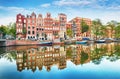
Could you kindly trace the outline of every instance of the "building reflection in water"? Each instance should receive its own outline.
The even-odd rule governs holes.
[[[59,47],[61,46],[53,46],[49,47],[41,47],[28,49],[24,51],[25,50],[21,51],[17,51],[17,61],[16,59],[17,67],[18,71],[21,71],[25,69],[25,68],[30,69],[32,69],[33,73],[36,69],[37,66],[39,69],[39,70],[43,70],[42,69],[44,65],[48,72],[49,71],[51,70],[51,66],[55,64],[58,65],[59,70],[60,69],[62,69],[66,68],[66,54],[65,47],[63,46]]]
[[[37,68],[41,71],[44,66],[48,72],[49,71],[50,71],[52,66],[55,65],[59,66],[58,67],[58,69],[62,69],[66,68],[66,61],[69,60],[75,64],[76,65],[78,65],[88,63],[91,61],[96,64],[99,64],[101,62],[101,58],[104,56],[108,56],[108,57],[114,54],[116,52],[114,52],[116,48],[115,49],[116,45],[117,44],[112,43],[108,44],[97,44],[88,46],[82,45],[76,45],[60,46],[50,46],[38,47],[34,47],[24,50],[17,51],[17,60],[16,58],[17,70],[20,71],[21,71],[27,68],[28,70],[30,69],[34,72]],[[120,51],[119,49],[118,51]]]

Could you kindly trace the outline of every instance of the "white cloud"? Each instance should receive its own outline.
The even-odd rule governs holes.
[[[19,12],[26,11],[26,9],[21,7],[8,7],[0,6],[1,11],[2,10],[15,12]]]
[[[91,0],[68,0],[70,1],[66,0],[61,0],[57,1],[54,1],[53,4],[59,6],[79,6],[91,4]]]
[[[115,11],[108,10],[104,11],[100,11],[100,10],[95,11],[90,9],[82,9],[78,10],[76,9],[70,8],[65,10],[67,11],[64,13],[67,13],[68,21],[76,17],[80,17],[89,18],[93,20],[98,18],[99,19],[101,20],[103,24],[105,24],[110,21],[113,20],[120,22],[120,16],[119,18],[120,14],[120,11],[119,10]]]
[[[34,12],[38,12],[38,8],[31,8],[27,9],[22,7],[13,7],[15,6],[11,7],[8,7],[0,6],[0,10],[6,11],[3,13],[5,14],[1,13],[0,15],[1,19],[0,20],[0,25],[7,25],[11,22],[15,22],[16,20],[16,15],[19,13],[24,14],[22,15],[31,14],[34,10]],[[7,15],[5,16],[2,15]]]
[[[106,9],[118,10],[120,10],[120,5],[118,6],[113,5],[109,7]]]
[[[118,10],[119,9],[120,11],[120,4],[114,1],[110,2],[109,0],[59,0],[57,1],[53,1],[52,4],[56,6],[65,7],[71,7],[76,6],[76,8],[83,8],[84,7],[98,9],[104,9],[108,10],[106,9],[111,10]],[[108,3],[109,1],[109,5]]]
[[[19,13],[26,14],[32,13],[32,11],[36,12],[40,9],[38,8],[29,8],[17,7],[11,6],[13,7],[8,7],[0,6],[0,10],[8,11],[8,13],[12,13],[15,14]]]
[[[50,4],[48,3],[44,4],[42,4],[41,7],[45,8],[50,7]]]
[[[0,19],[0,25],[7,25],[11,22],[15,22],[16,21],[16,17],[4,17]]]

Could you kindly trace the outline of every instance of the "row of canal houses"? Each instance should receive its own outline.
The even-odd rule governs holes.
[[[16,39],[32,40],[34,39],[42,41],[46,40],[50,40],[58,42],[61,40],[63,40],[67,39],[67,35],[66,30],[68,29],[72,29],[74,38],[78,39],[79,38],[84,36],[85,37],[90,37],[91,35],[91,27],[92,23],[91,19],[86,18],[82,18],[78,17],[74,18],[70,21],[67,21],[67,15],[62,13],[58,14],[58,17],[56,18],[52,18],[51,14],[49,13],[48,12],[44,18],[41,13],[40,15],[39,13],[38,17],[34,12],[30,15],[25,16],[21,14],[17,14],[16,19]],[[82,24],[80,24],[82,20],[88,25],[89,25],[89,31],[84,33],[81,32],[81,28],[80,25]]]

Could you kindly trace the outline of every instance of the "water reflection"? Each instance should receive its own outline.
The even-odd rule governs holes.
[[[112,62],[116,61],[116,60],[120,59],[120,44],[115,43],[111,43],[109,44],[102,44],[88,45],[90,46],[84,45],[76,45],[58,46],[28,46],[14,47],[0,48],[0,57],[3,58],[3,57],[11,61],[16,60],[17,70],[21,72],[22,70],[29,69],[27,70],[31,69],[34,73],[35,72],[37,68],[41,71],[43,68],[44,66],[48,72],[49,71],[50,71],[52,66],[55,65],[57,65],[58,69],[64,69],[68,66],[66,66],[66,62],[69,60],[76,65],[82,65],[91,62],[97,65],[101,63],[103,58],[107,58],[106,59],[111,61]],[[4,51],[1,50],[5,49],[4,50]]]

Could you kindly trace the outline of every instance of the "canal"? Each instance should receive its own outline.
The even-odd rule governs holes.
[[[57,45],[51,46],[27,46],[7,47],[0,47],[0,79],[120,79],[120,44],[118,43],[110,43],[106,44],[102,44],[86,45],[65,45],[61,46]]]

